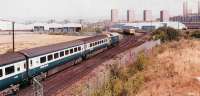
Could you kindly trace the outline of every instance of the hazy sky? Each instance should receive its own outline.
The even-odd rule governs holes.
[[[40,20],[44,19],[45,20],[53,18],[58,20],[67,19],[72,19],[70,18],[77,19],[81,18],[84,19],[109,19],[110,17],[110,11],[112,8],[119,9],[120,15],[121,18],[125,18],[127,8],[128,9],[134,9],[138,19],[141,19],[142,15],[142,10],[147,9],[152,10],[153,12],[154,17],[159,17],[159,10],[163,9],[168,10],[171,14],[172,15],[177,15],[182,14],[182,4],[183,0],[0,0],[0,17],[5,18],[19,20],[29,20],[33,19],[36,20]],[[197,10],[197,5],[196,0],[188,0],[192,9],[193,9],[195,13]]]

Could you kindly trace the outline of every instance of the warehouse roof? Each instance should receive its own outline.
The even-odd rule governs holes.
[[[170,27],[177,29],[182,29],[187,27],[182,23],[178,22],[141,22],[139,23],[121,23],[114,25],[114,28],[123,28],[124,26],[128,26],[137,27],[141,29],[142,29],[143,26],[155,26],[155,28],[158,28],[164,26],[165,24]]]

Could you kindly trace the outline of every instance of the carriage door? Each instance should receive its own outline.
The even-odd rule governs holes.
[[[109,46],[110,45],[112,44],[112,36],[110,34],[108,40],[107,38],[108,42],[107,40]]]

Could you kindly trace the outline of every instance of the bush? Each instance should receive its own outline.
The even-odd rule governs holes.
[[[104,86],[93,93],[92,96],[133,96],[137,93],[144,83],[144,74],[141,72],[140,71],[144,70],[146,66],[144,66],[148,63],[148,59],[144,52],[140,52],[142,53],[139,53],[136,62],[133,64],[131,64],[127,66],[119,66],[121,65],[117,63],[109,65],[108,68],[110,72],[109,78],[107,82],[107,83],[104,84]]]
[[[95,32],[100,33],[102,33],[103,29],[99,28],[95,28]]]
[[[197,31],[192,32],[191,37],[198,38],[200,38],[200,30],[195,30]]]
[[[179,31],[176,30],[176,29],[169,27],[162,27],[158,28],[158,29],[154,31],[152,35],[153,35],[153,38],[154,40],[161,39],[162,42],[175,40],[179,40],[178,39],[180,35]]]
[[[65,32],[49,32],[48,35],[64,35],[68,33]]]

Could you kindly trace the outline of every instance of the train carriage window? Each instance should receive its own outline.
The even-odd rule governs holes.
[[[54,54],[54,59],[57,59],[59,56],[59,54],[57,53]]]
[[[77,52],[78,49],[76,48],[74,48],[74,52]]]
[[[95,45],[97,45],[97,42],[95,42]]]
[[[79,45],[78,50],[79,51],[81,51],[81,47]]]
[[[26,63],[24,63],[24,69],[26,69]]]
[[[74,53],[73,52],[73,49],[70,49],[70,54]]]
[[[40,63],[42,63],[46,62],[46,56],[40,58]]]
[[[60,57],[63,57],[64,55],[64,51],[61,51],[60,53]]]
[[[33,61],[31,59],[30,61],[30,65],[32,66],[33,65]]]
[[[2,77],[3,76],[2,69],[0,69],[0,77]]]
[[[47,56],[48,60],[48,61],[53,60],[53,55],[49,55]]]
[[[69,54],[69,50],[66,50],[65,53],[65,55],[68,55]]]
[[[10,66],[10,67],[5,68],[5,74],[8,75],[9,74],[14,73],[14,66]]]
[[[20,67],[19,68],[18,66],[17,71],[20,71]]]
[[[90,47],[92,47],[92,43],[90,43]]]

